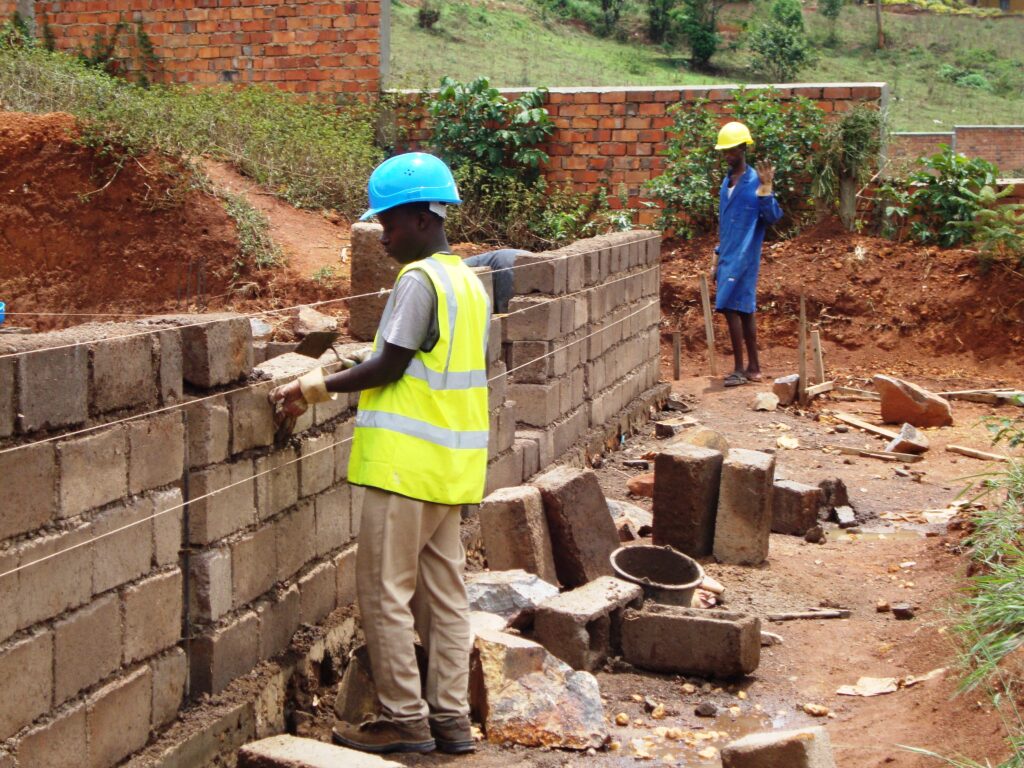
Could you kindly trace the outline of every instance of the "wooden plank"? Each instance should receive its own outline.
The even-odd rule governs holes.
[[[949,444],[945,447],[947,451],[982,460],[1006,462],[1010,461],[1010,457],[998,454],[991,453],[968,447],[953,444]]]
[[[921,455],[886,451],[882,450],[869,450],[846,446],[835,446],[843,455],[855,455],[865,457],[874,458],[887,461],[910,463],[921,461],[925,458]]]
[[[849,387],[839,386],[833,390],[838,394],[846,395],[868,400],[881,400],[881,395],[875,392]]]
[[[710,303],[708,283],[706,276],[702,274],[700,277],[700,288],[705,327],[706,341],[708,352],[710,371],[712,376],[717,376],[717,362],[715,352],[715,345],[713,319]]]
[[[834,381],[827,381],[809,387],[806,391],[808,398],[812,398],[820,394],[832,391],[834,389],[835,385]]]
[[[805,297],[801,294],[800,301],[799,330],[798,347],[798,373],[799,377],[798,388],[798,399],[801,404],[806,404],[807,400],[806,389],[808,385],[806,350],[807,339],[806,316]]]
[[[677,381],[680,379],[681,371],[681,332],[672,332],[672,347],[673,379]]]
[[[852,612],[848,609],[836,609],[834,610],[818,610],[798,611],[773,614],[769,614],[766,618],[772,622],[781,622],[797,620],[842,619],[850,618]]]
[[[823,360],[823,355],[819,330],[813,330],[810,335],[812,356],[813,358],[815,377],[815,383],[820,384],[825,382],[825,372]]]
[[[847,413],[841,412],[833,414],[835,418],[843,423],[890,440],[898,438],[898,433],[892,431],[872,424]]]

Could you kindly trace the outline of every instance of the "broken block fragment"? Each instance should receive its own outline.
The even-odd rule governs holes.
[[[836,768],[827,731],[820,726],[796,730],[750,734],[730,743],[721,750],[722,768],[777,768],[781,766],[788,768]]]

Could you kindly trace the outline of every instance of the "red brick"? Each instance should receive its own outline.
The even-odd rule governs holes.
[[[851,95],[851,89],[848,87],[825,87],[822,94],[824,99],[849,99]]]

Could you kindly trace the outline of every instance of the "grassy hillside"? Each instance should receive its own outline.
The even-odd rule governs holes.
[[[693,72],[687,68],[688,52],[685,48],[670,50],[644,43],[639,19],[624,22],[617,39],[594,37],[577,24],[562,23],[537,7],[507,3],[484,5],[448,2],[441,6],[441,19],[431,31],[417,27],[415,6],[392,2],[392,86],[401,87],[433,86],[445,74],[464,80],[486,74],[498,86],[541,86],[655,85],[765,82],[763,77],[749,68],[747,53],[742,48],[725,46],[712,60],[712,72]],[[885,13],[884,24],[890,47],[883,51],[875,50],[874,10],[866,6],[847,5],[839,21],[839,44],[830,49],[821,44],[827,34],[824,22],[812,9],[804,13],[812,40],[818,41],[818,61],[799,75],[801,81],[886,81],[892,86],[892,123],[895,130],[938,130],[955,124],[1024,123],[1024,17],[982,19],[962,16]],[[941,76],[943,66],[980,73],[993,88],[1002,87],[1002,94],[959,85]],[[749,12],[748,4],[736,4],[725,9],[721,23],[735,30]]]

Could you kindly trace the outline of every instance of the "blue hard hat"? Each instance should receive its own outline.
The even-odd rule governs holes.
[[[448,167],[441,159],[426,153],[412,152],[395,156],[381,163],[371,174],[368,184],[368,190],[370,207],[359,219],[363,221],[391,208],[414,202],[433,202],[457,205],[461,202],[453,175]]]

